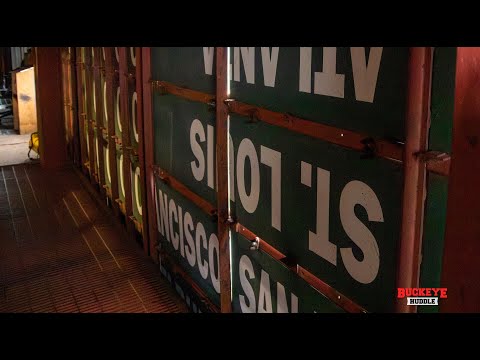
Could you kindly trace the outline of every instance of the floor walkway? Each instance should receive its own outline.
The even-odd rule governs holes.
[[[187,312],[186,307],[176,293],[162,277],[156,265],[147,257],[136,243],[127,241],[123,232],[101,211],[82,186],[75,172],[71,169],[52,172],[43,171],[37,163],[0,167],[0,312],[116,312],[138,313],[147,312]]]

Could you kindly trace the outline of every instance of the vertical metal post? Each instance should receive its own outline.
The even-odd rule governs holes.
[[[152,208],[147,206],[146,182],[145,159],[145,148],[144,150],[145,143],[144,139],[145,133],[144,134],[143,105],[143,78],[142,69],[143,65],[142,60],[142,48],[136,46],[135,50],[136,58],[136,80],[137,104],[137,110],[136,108],[137,116],[136,118],[137,122],[137,130],[139,135],[138,152],[140,167],[140,180],[141,184],[143,213],[142,220],[142,227],[143,245],[145,253],[149,254],[149,231],[148,227],[149,221],[149,213]]]
[[[152,89],[150,84],[151,76],[151,48],[145,46],[142,50],[142,55],[141,59],[142,63],[143,105],[143,133],[145,165],[145,180],[146,206],[148,210],[147,214],[148,218],[148,226],[150,255],[155,262],[158,263],[158,252],[156,248],[157,242],[157,233],[155,217],[156,217],[155,208],[155,180],[153,171],[154,159],[154,132],[152,110]]]
[[[216,163],[218,175],[217,194],[218,228],[219,250],[220,298],[222,313],[228,313],[232,312],[231,291],[230,260],[229,227],[229,219],[228,174],[228,108],[224,101],[227,99],[227,53],[228,49],[225,47],[217,47],[216,50]]]
[[[426,165],[416,154],[427,150],[428,133],[430,114],[430,99],[432,64],[432,49],[427,47],[415,47],[410,49],[410,53],[408,69],[408,89],[405,125],[404,172],[404,180],[402,210],[402,223],[397,272],[397,287],[418,287],[421,256],[421,246],[423,230],[424,203],[426,192]],[[396,312],[416,312],[416,306],[408,306],[405,299],[397,299]]]
[[[125,190],[125,220],[129,236],[133,235],[134,225],[130,217],[132,214],[132,198],[131,175],[131,163],[130,159],[131,151],[129,150],[131,146],[130,131],[130,113],[128,110],[128,82],[127,47],[119,47],[119,53],[120,93],[121,120],[122,126],[123,162],[123,174]]]

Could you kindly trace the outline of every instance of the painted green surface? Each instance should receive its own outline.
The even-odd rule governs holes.
[[[142,223],[143,206],[142,201],[142,185],[140,177],[140,164],[137,162],[131,162],[131,178],[132,190],[131,188],[132,194],[132,209],[133,215],[138,222]]]
[[[203,125],[206,141],[199,143],[205,155],[205,161],[207,161],[208,125],[210,125],[213,133],[212,140],[214,145],[214,136],[215,114],[209,111],[207,105],[190,101],[170,95],[159,96],[154,94],[153,102],[155,141],[155,163],[164,169],[193,191],[211,203],[216,204],[216,194],[214,190],[208,186],[207,177],[207,169],[205,169],[204,181],[199,182],[192,176],[191,162],[196,161],[190,143],[190,136],[191,126],[194,120],[198,119]]]
[[[206,313],[210,312],[202,301],[188,283],[183,279],[179,276],[172,275],[173,273],[168,263],[164,261],[163,256],[159,255],[159,265],[160,271],[165,278],[169,281],[171,285],[185,302],[192,313]]]
[[[260,250],[250,250],[251,242],[239,234],[233,234],[232,249],[232,258],[233,312],[260,312],[277,313],[281,312],[296,313],[303,313],[344,312],[340,308],[283,265]]]
[[[400,230],[402,185],[403,181],[402,167],[394,162],[383,159],[361,159],[361,153],[347,149],[263,123],[246,124],[247,118],[230,115],[230,132],[233,139],[235,162],[235,201],[232,208],[238,221],[314,274],[370,311],[378,312],[391,311],[394,297],[396,266],[397,259],[396,252]],[[377,275],[373,281],[367,284],[363,284],[354,279],[347,270],[340,252],[340,248],[351,248],[357,261],[363,261],[363,250],[356,246],[347,234],[340,218],[340,199],[346,185],[353,181],[361,181],[373,190],[380,204],[384,222],[369,221],[365,208],[357,203],[354,208],[355,215],[361,222],[354,231],[354,236],[358,238],[366,228],[373,236],[378,247],[380,263]],[[321,232],[316,227],[316,208],[317,167],[330,172],[330,186],[324,184],[329,193],[328,216],[328,240],[337,246],[336,253],[336,266],[318,255],[309,249],[309,232]],[[238,151],[240,142],[248,138],[254,145],[258,159],[260,180],[259,185],[259,199],[257,208],[250,214],[239,197]],[[272,226],[272,169],[261,162],[261,146],[281,153],[281,184],[280,188],[281,208],[281,230]],[[312,164],[311,188],[301,183],[301,161]],[[244,182],[247,194],[251,189],[251,173],[248,159],[245,163]],[[363,198],[364,194],[357,191],[356,195]]]
[[[161,247],[191,276],[192,280],[202,288],[213,303],[219,306],[220,302],[218,276],[219,269],[218,256],[218,238],[215,245],[217,223],[194,204],[161,181],[157,180],[155,201],[157,212],[158,239]],[[163,213],[160,200],[161,198],[168,208]],[[167,221],[166,229],[162,227],[163,221]],[[187,220],[191,218],[191,224]]]
[[[157,80],[170,82],[179,86],[204,92],[211,94],[215,94],[215,77],[205,73],[205,65],[203,51],[203,47],[151,47],[152,79]],[[213,56],[213,65],[215,64],[215,56]],[[213,66],[212,69],[216,68]]]
[[[264,84],[273,77],[267,75],[275,72],[273,67],[269,69],[267,65],[272,54],[272,48],[263,48],[266,56],[262,56],[262,47],[241,49],[254,49],[254,77],[249,84],[244,67],[245,58],[234,54],[242,54],[242,50],[230,49],[231,64],[239,63],[239,82],[235,77],[235,65],[232,69],[231,97],[240,101],[266,108],[277,112],[290,113],[302,118],[344,129],[360,132],[377,138],[392,137],[404,140],[404,123],[407,80],[408,48],[400,48],[384,47],[381,56],[373,102],[357,100],[354,81],[351,48],[345,47],[336,47],[336,73],[344,76],[344,93],[342,97],[315,94],[315,72],[323,72],[323,47],[311,47],[311,66],[307,61],[304,69],[311,69],[309,92],[300,91],[300,57],[301,52],[299,47],[279,47],[278,52],[277,68],[273,87]],[[372,65],[369,61],[371,48],[361,48],[361,55],[368,66]],[[361,75],[357,71],[357,86]],[[327,86],[325,80],[322,85]]]
[[[430,173],[428,181],[428,191],[425,209],[424,234],[422,249],[422,255],[420,287],[441,287],[441,275],[446,219],[447,207],[448,185],[448,178]],[[438,306],[422,306],[418,308],[418,312],[438,312]]]
[[[455,47],[437,47],[434,51],[433,71],[432,80],[431,115],[430,141],[429,145],[430,149],[449,153],[451,152],[452,132],[454,105],[455,82],[456,60],[457,51]]]

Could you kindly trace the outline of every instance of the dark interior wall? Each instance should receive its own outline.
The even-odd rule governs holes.
[[[8,74],[12,69],[11,58],[11,54],[10,47],[0,47],[0,87],[1,85],[3,80],[3,76],[4,74]]]

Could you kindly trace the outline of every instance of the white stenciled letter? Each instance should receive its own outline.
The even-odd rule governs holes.
[[[203,179],[205,172],[205,160],[203,151],[200,145],[197,141],[197,134],[200,142],[205,142],[205,133],[203,125],[200,120],[194,119],[191,126],[190,131],[190,141],[191,149],[197,160],[198,166],[195,161],[191,161],[191,167],[194,178],[198,181],[200,181]]]
[[[341,98],[344,98],[344,88],[345,74],[336,74],[336,59],[337,47],[323,47],[323,72],[315,72],[314,85],[314,93],[317,94]]]
[[[173,226],[173,219],[177,224],[178,222],[178,216],[177,209],[175,203],[172,198],[171,200],[170,198],[169,205],[169,218],[170,236],[173,247],[177,250],[178,250],[179,244],[179,238],[178,234],[174,231]]]
[[[273,309],[272,306],[272,302],[270,285],[270,281],[269,274],[262,269],[261,272],[261,276],[259,296],[258,307],[257,313],[272,313]]]
[[[272,51],[270,56],[270,47],[261,47],[262,64],[263,68],[264,84],[265,86],[274,87],[275,83],[276,74],[278,59],[279,51],[279,47],[272,47]]]
[[[277,230],[281,231],[281,153],[264,146],[261,146],[261,162],[271,168],[271,221],[272,227],[276,228]]]
[[[251,140],[247,138],[244,138],[239,145],[237,156],[237,185],[240,199],[243,206],[248,213],[253,213],[256,209],[258,204],[260,192],[260,179],[258,157],[254,146]],[[250,193],[248,196],[245,187],[245,161],[247,157],[250,159],[251,189]]]
[[[243,313],[255,313],[256,303],[254,291],[252,286],[249,280],[255,278],[255,276],[252,261],[244,254],[239,261],[239,272],[240,282],[243,290],[246,296],[242,295],[239,295],[239,300],[241,309]],[[246,298],[249,300],[247,305]]]
[[[255,82],[255,47],[234,47],[234,81],[240,81],[240,63],[241,59],[243,60],[244,70],[247,82],[247,83],[254,84]]]
[[[368,221],[379,222],[384,222],[382,209],[379,201],[374,191],[367,185],[360,181],[351,181],[343,189],[340,200],[340,217],[342,225],[346,233],[350,238],[360,249],[363,253],[363,260],[359,261],[356,259],[351,248],[341,248],[340,251],[343,261],[347,270],[352,277],[360,283],[367,284],[375,280],[378,273],[380,262],[380,258],[378,246],[375,238],[368,228],[356,217],[354,209],[357,204],[361,205],[366,211],[368,216]]]
[[[372,103],[374,99],[376,87],[379,71],[383,48],[381,47],[371,47],[370,49],[368,65],[366,61],[366,52],[364,47],[350,47],[351,54],[353,75],[356,100],[366,102]]]
[[[321,168],[317,168],[316,210],[316,232],[309,231],[309,250],[315,253],[336,266],[337,252],[337,247],[329,241],[329,220],[330,172]],[[311,164],[302,161],[301,166],[301,180],[304,185],[311,187]]]
[[[299,81],[299,91],[309,93],[311,93],[311,78],[312,56],[312,47],[300,47],[300,58]]]
[[[212,285],[217,293],[220,293],[219,265],[219,242],[217,237],[213,232],[210,236],[209,241],[208,251],[209,257],[210,276],[212,281]],[[217,264],[217,271],[215,271],[215,264]]]
[[[204,65],[205,70],[205,74],[210,75],[214,74],[213,73],[213,67],[214,51],[214,47],[203,47]]]
[[[203,248],[207,249],[207,239],[205,231],[205,229],[202,223],[198,222],[196,228],[196,247],[197,263],[201,276],[205,279],[207,278],[208,274],[208,264],[204,259],[202,262],[201,248],[201,243],[200,245],[201,241],[203,245]]]

